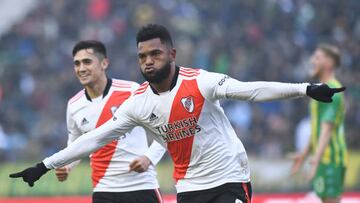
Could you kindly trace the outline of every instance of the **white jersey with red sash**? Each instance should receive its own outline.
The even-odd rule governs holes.
[[[166,92],[158,93],[146,82],[136,90],[134,95],[130,98],[120,107],[111,120],[99,128],[89,133],[77,143],[73,144],[43,161],[47,168],[54,168],[89,153],[109,140],[116,139],[112,132],[126,132],[134,126],[138,125],[143,126],[147,133],[151,135],[168,150],[174,163],[174,176],[178,193],[208,189],[230,182],[250,182],[250,175],[248,159],[243,145],[237,136],[219,103],[219,99],[232,99],[258,101],[265,101],[275,99],[294,98],[306,95],[306,88],[308,84],[296,84],[272,82],[242,82],[231,78],[227,75],[209,72],[199,69],[178,67],[170,90]],[[76,147],[86,142],[88,148],[80,150]]]
[[[146,135],[144,129],[140,127],[135,127],[131,132],[119,135],[118,139],[112,141],[95,152],[90,155],[91,166],[92,170],[92,181],[95,192],[121,192],[150,189],[157,189],[159,186],[156,177],[156,173],[152,164],[147,171],[142,173],[133,172],[129,172],[129,164],[137,157],[145,154],[155,164],[160,160],[165,150],[165,149],[155,141],[149,149]],[[123,102],[128,99],[139,86],[137,83],[127,81],[112,79],[108,79],[107,85],[102,96],[92,99],[87,95],[85,90],[80,91],[79,93],[69,100],[67,110],[67,124],[69,135],[68,144],[70,144],[82,135],[100,126],[107,121],[112,118],[114,113]]]

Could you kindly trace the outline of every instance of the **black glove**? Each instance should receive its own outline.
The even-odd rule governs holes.
[[[332,96],[336,93],[343,92],[346,88],[347,87],[334,88],[330,88],[328,85],[324,84],[309,84],[311,85],[307,86],[306,94],[310,97],[314,99],[319,101],[328,103],[332,102]]]
[[[8,176],[11,178],[17,178],[22,177],[24,182],[27,182],[30,187],[33,187],[34,183],[35,182],[40,179],[40,177],[50,170],[46,168],[43,162],[41,162],[32,167],[30,167],[20,172],[11,174]]]

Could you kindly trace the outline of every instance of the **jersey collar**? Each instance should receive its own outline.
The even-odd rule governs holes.
[[[112,84],[112,80],[111,78],[107,78],[107,83],[104,90],[102,96],[103,94],[102,98],[104,98],[108,93]],[[86,98],[88,101],[92,101],[92,100],[88,94],[85,88],[85,94]]]
[[[179,71],[180,67],[178,66],[176,66],[175,71],[175,73],[170,86],[170,90],[168,91],[170,91],[176,86],[179,73]],[[160,95],[159,94],[151,85],[149,85],[154,94]]]

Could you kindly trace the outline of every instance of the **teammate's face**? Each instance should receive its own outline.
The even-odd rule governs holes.
[[[79,51],[78,51],[74,57],[74,67],[75,73],[80,82],[83,86],[90,86],[97,82],[101,77],[106,77],[105,72],[105,71],[108,66],[108,59],[104,58],[97,54],[95,54],[93,49],[84,49]]]
[[[311,57],[310,62],[312,66],[311,75],[311,77],[315,78],[319,78],[326,70],[332,67],[332,60],[320,49],[316,49],[312,56]]]
[[[168,77],[170,73],[171,65],[175,60],[176,51],[165,44],[161,42],[159,38],[149,40],[145,41],[138,44],[138,59],[141,69],[142,74],[146,80],[152,83],[159,83]]]

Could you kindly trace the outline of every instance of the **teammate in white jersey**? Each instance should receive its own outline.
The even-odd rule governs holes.
[[[116,133],[126,133],[135,126],[140,125],[160,143],[168,149],[174,163],[174,174],[178,196],[178,202],[185,203],[218,203],[251,202],[251,195],[250,174],[248,160],[244,147],[232,128],[219,103],[219,99],[233,99],[259,101],[301,97],[307,95],[321,101],[330,102],[333,93],[345,90],[343,88],[332,89],[325,85],[295,84],[272,82],[241,82],[222,74],[208,72],[203,70],[180,67],[175,64],[176,53],[169,33],[166,28],[160,25],[151,24],[142,28],[137,34],[138,56],[141,72],[147,81],[140,86],[133,96],[123,103],[112,119],[100,127],[82,136],[63,150],[45,159],[39,163],[18,173],[11,174],[11,177],[22,177],[24,181],[31,185],[49,170],[63,166],[84,156],[99,148],[110,141],[119,138]]]
[[[164,154],[165,150],[160,144],[154,141],[148,148],[147,138],[144,129],[140,127],[136,127],[131,132],[121,135],[118,139],[114,140],[90,155],[92,172],[93,194],[93,202],[96,203],[137,203],[142,202],[146,203],[151,202],[157,203],[162,201],[154,167]],[[70,144],[85,133],[94,129],[100,126],[108,120],[112,118],[116,110],[124,101],[128,99],[139,86],[137,83],[128,81],[107,78],[106,73],[109,63],[106,52],[106,48],[101,42],[92,40],[78,42],[74,47],[72,52],[73,56],[75,74],[84,89],[71,98],[68,103],[67,112],[68,144]],[[78,162],[78,161],[64,167],[56,169],[56,175],[60,182],[66,180],[70,171]]]

